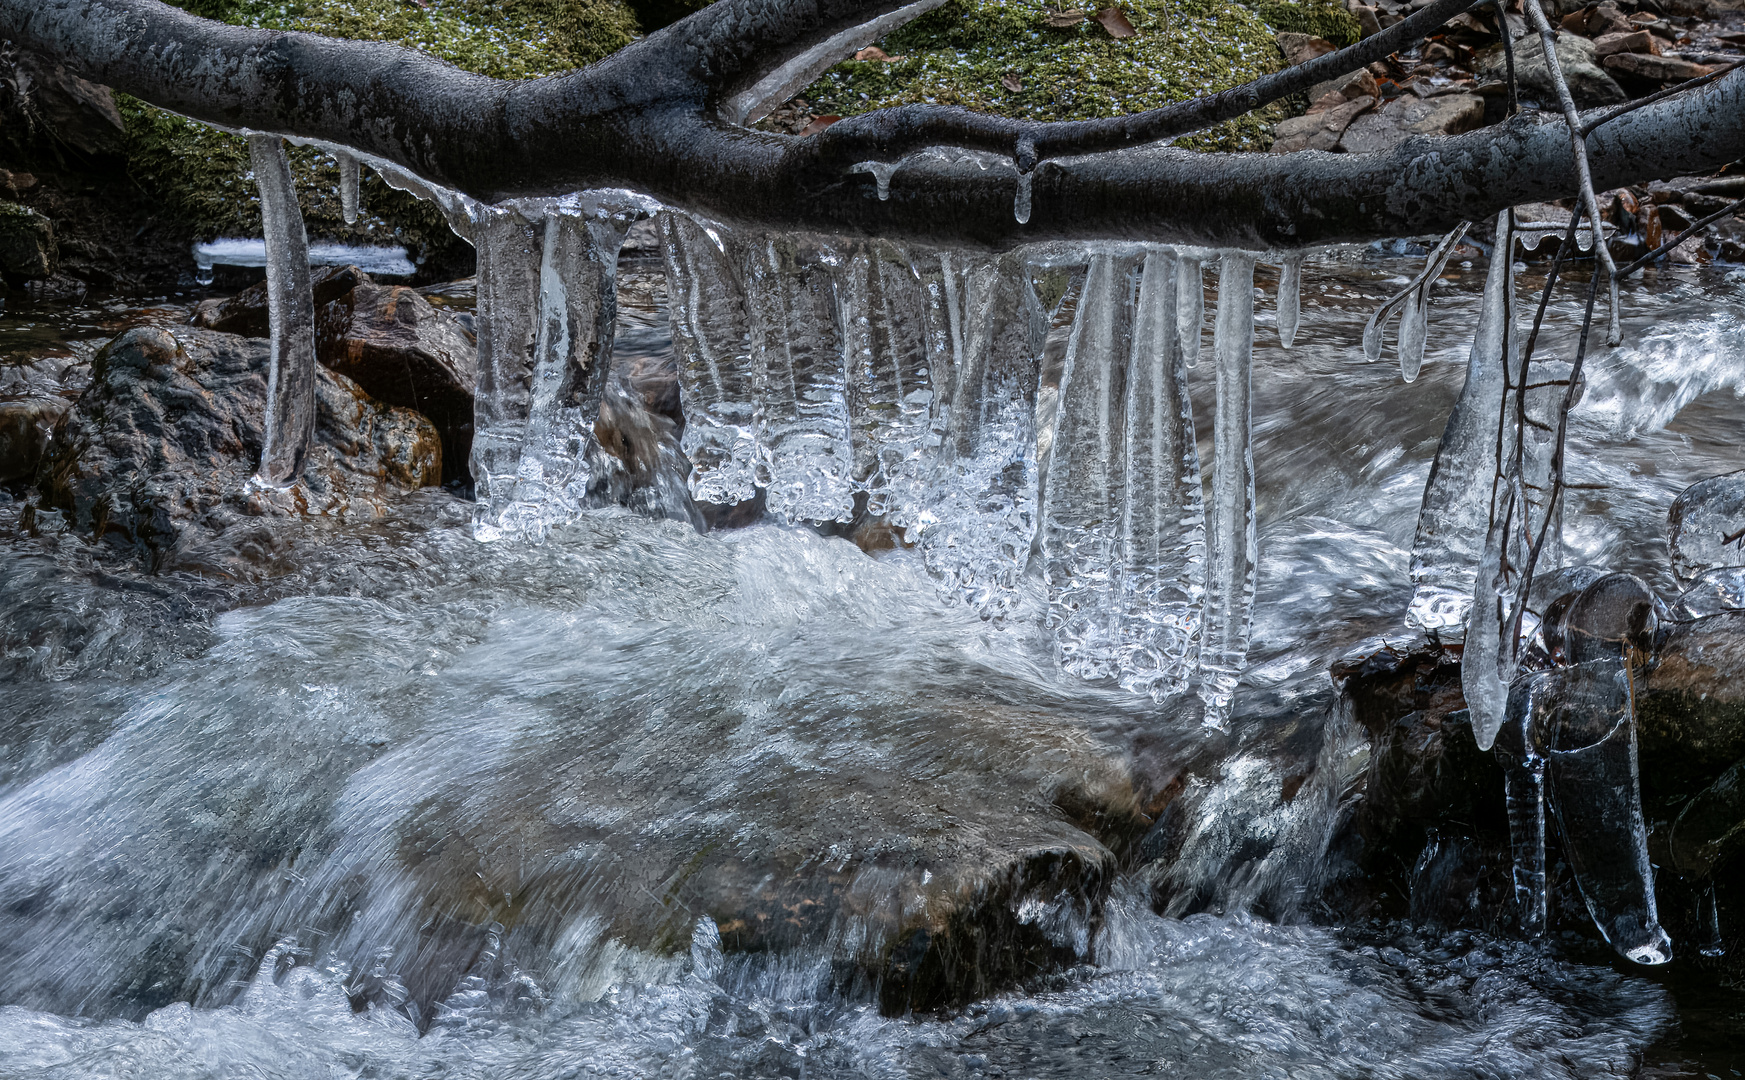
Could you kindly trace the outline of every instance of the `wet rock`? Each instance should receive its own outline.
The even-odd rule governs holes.
[[[1659,56],[1660,52],[1656,37],[1645,29],[1631,32],[1620,32],[1607,34],[1595,39],[1596,54],[1602,58],[1618,53],[1635,53]]]
[[[1729,611],[1692,621],[1670,625],[1655,650],[1653,664],[1642,680],[1638,721],[1645,769],[1671,776],[1714,775],[1745,756],[1745,612]]]
[[[1485,99],[1473,94],[1454,93],[1427,98],[1402,97],[1391,100],[1375,110],[1356,117],[1338,140],[1340,148],[1351,153],[1380,152],[1413,135],[1452,135],[1474,130],[1483,124]]]
[[[55,272],[59,263],[54,227],[48,219],[30,209],[10,203],[0,202],[0,272],[12,277],[30,279],[47,278]]]
[[[264,280],[229,298],[202,302],[191,315],[189,323],[206,329],[249,337],[267,337],[269,333],[268,296],[267,286]],[[373,284],[372,280],[356,266],[321,268],[312,274],[312,289],[318,320],[322,317],[326,305],[340,298],[361,284]]]
[[[1661,82],[1678,82],[1710,74],[1711,68],[1676,57],[1653,55],[1645,55],[1633,52],[1621,52],[1606,56],[1603,62],[1606,68],[1639,78]]]
[[[457,319],[433,306],[422,294],[403,286],[381,286],[363,281],[325,304],[318,312],[317,353],[322,365],[355,381],[371,397],[386,404],[414,410],[433,422],[442,440],[445,483],[466,476],[473,433],[473,391],[476,375],[476,342]]]
[[[22,400],[0,400],[0,485],[22,483],[34,476],[41,463],[54,428],[70,408],[69,402],[49,397],[33,397]]]
[[[380,286],[356,266],[326,268],[313,275],[312,290],[316,306],[317,356],[322,364],[354,381],[378,402],[418,411],[435,425],[442,439],[445,483],[465,477],[471,447],[476,356],[476,341],[460,319],[432,304],[422,291],[400,286]],[[267,293],[264,281],[228,299],[202,304],[189,320],[196,326],[227,333],[264,338],[268,332]]]
[[[1341,137],[1358,117],[1374,107],[1374,99],[1363,97],[1353,101],[1344,102],[1325,110],[1281,121],[1275,128],[1275,140],[1271,149],[1272,153],[1287,153],[1308,149],[1330,151],[1339,145]]]
[[[1668,515],[1668,539],[1672,569],[1681,582],[1688,584],[1705,571],[1718,568],[1745,565],[1745,475],[1744,471],[1705,479],[1687,488],[1674,500]]]
[[[111,90],[68,73],[63,66],[47,62],[31,53],[14,53],[8,79],[14,111],[27,123],[47,129],[55,141],[92,157],[117,156],[126,150],[126,128]]]
[[[1600,67],[1594,43],[1575,34],[1563,33],[1556,37],[1556,56],[1576,106],[1583,108],[1624,102],[1626,93],[1608,73]],[[1558,100],[1544,60],[1542,44],[1537,34],[1529,34],[1513,42],[1517,81],[1522,93],[1554,108]],[[1474,72],[1485,79],[1501,80],[1506,78],[1506,62],[1501,43],[1479,53]]]
[[[1671,828],[1668,841],[1675,869],[1687,879],[1709,878],[1718,867],[1737,855],[1745,841],[1745,760],[1730,768],[1686,805]]]
[[[220,533],[253,516],[323,515],[341,519],[378,516],[391,499],[440,480],[440,445],[433,426],[417,414],[373,401],[350,380],[318,368],[316,434],[302,481],[283,491],[249,490],[261,447],[269,348],[266,342],[191,328],[170,331],[154,327],[126,331],[98,353],[92,367],[92,384],[58,426],[35,481],[50,506],[66,511],[77,529],[127,545],[156,562],[201,533]]]

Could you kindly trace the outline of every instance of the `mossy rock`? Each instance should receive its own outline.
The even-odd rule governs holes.
[[[917,103],[959,105],[981,112],[1037,121],[1087,119],[1139,112],[1235,86],[1278,69],[1284,62],[1269,27],[1251,9],[1223,0],[1144,0],[1121,7],[1137,32],[1117,40],[1092,18],[1061,28],[1048,26],[1047,17],[1059,9],[1048,0],[952,0],[892,33],[879,46],[897,61],[848,61],[833,68],[803,93],[814,113],[850,115],[889,106]],[[1194,149],[1265,150],[1271,143],[1270,125],[1284,113],[1275,105],[1181,140],[1176,144]]]
[[[350,39],[390,41],[417,48],[466,70],[499,78],[532,78],[582,67],[630,43],[639,34],[636,16],[622,0],[432,0],[428,9],[398,0],[172,0],[195,14],[240,25],[307,31]],[[118,94],[127,129],[130,176],[200,239],[260,234],[259,206],[245,141]],[[436,209],[366,174],[363,198],[365,213],[354,226],[344,224],[339,203],[337,161],[318,151],[294,147],[290,156],[310,237],[350,242],[402,244],[424,261],[463,264],[470,258],[465,242],[454,236]]]
[[[1344,5],[1325,0],[1263,0],[1250,5],[1258,16],[1275,32],[1303,33],[1321,37],[1341,47],[1353,45],[1361,38],[1361,27],[1356,18]]]

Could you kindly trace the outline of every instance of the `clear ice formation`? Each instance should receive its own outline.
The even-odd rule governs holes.
[[[283,140],[276,136],[253,135],[248,138],[252,167],[260,194],[267,253],[267,282],[270,335],[270,362],[262,455],[255,481],[274,487],[289,486],[299,480],[314,433],[316,364],[314,312],[307,237]]]
[[[1039,472],[1036,443],[1036,400],[1047,320],[1030,280],[1030,270],[1021,257],[941,253],[923,269],[936,329],[929,335],[944,346],[935,367],[935,424],[942,440],[931,475],[925,509],[914,531],[930,571],[989,620],[1000,621],[1016,609],[1036,530]]]
[[[1476,573],[1473,605],[1462,654],[1461,669],[1462,689],[1475,738],[1480,750],[1490,750],[1504,721],[1510,684],[1516,667],[1514,626],[1519,602],[1516,573],[1523,564],[1523,518],[1526,507],[1518,475],[1512,475],[1503,482],[1496,511]]]
[[[1672,958],[1670,939],[1659,923],[1639,787],[1633,673],[1638,648],[1654,631],[1654,598],[1643,582],[1627,574],[1612,574],[1560,602],[1561,613],[1544,628],[1549,652],[1560,666],[1520,676],[1509,695],[1507,735],[1497,740],[1497,752],[1505,769],[1516,888],[1523,928],[1534,935],[1545,927],[1544,820],[1547,799],[1556,819],[1565,857],[1596,927],[1619,954],[1640,964],[1663,964]]]
[[[906,530],[915,526],[925,505],[926,470],[941,439],[934,422],[933,372],[937,363],[950,370],[941,318],[933,312],[928,288],[905,252],[887,241],[869,241],[853,250],[839,271],[839,300],[847,361],[854,475],[858,486],[867,493],[867,512]]]
[[[1016,190],[1014,201],[1014,216],[1017,223],[1022,224],[1028,224],[1031,216],[1032,188],[1032,180],[1035,170],[1027,171],[1020,170],[1018,174]]]
[[[616,265],[620,246],[636,211],[611,207],[588,195],[547,202],[525,201],[476,209],[474,227],[478,264],[478,362],[472,468],[476,489],[474,536],[485,541],[516,534],[538,542],[552,525],[573,519],[586,505],[590,481],[602,457],[592,431],[610,358],[616,311]]]
[[[1440,241],[1427,257],[1425,268],[1406,287],[1379,306],[1366,323],[1362,340],[1366,359],[1371,362],[1380,358],[1383,329],[1396,312],[1400,313],[1397,343],[1403,378],[1407,382],[1415,381],[1421,367],[1427,329],[1429,292],[1470,225],[1464,221]]]
[[[1301,255],[1288,256],[1281,262],[1277,301],[1277,329],[1281,346],[1288,349],[1292,346],[1299,326],[1300,312],[1301,275],[1303,260]]]
[[[359,216],[361,185],[361,165],[356,157],[348,153],[340,152],[335,155],[338,164],[339,176],[339,191],[343,220],[347,225],[355,224]]]
[[[1085,678],[1109,678],[1119,671],[1122,571],[1120,555],[1128,473],[1124,461],[1126,362],[1135,350],[1134,311],[1141,260],[1134,256],[1097,252],[1091,256],[1068,341],[1061,378],[1044,507],[1043,548],[1056,655],[1062,669]]]
[[[1184,365],[1191,369],[1197,365],[1203,336],[1204,312],[1204,285],[1201,259],[1184,254],[1179,259],[1178,276],[1177,316]]]
[[[1221,258],[1214,342],[1216,400],[1213,467],[1207,529],[1206,579],[1198,690],[1206,706],[1205,721],[1210,726],[1227,727],[1236,684],[1245,663],[1251,625],[1257,551],[1254,512],[1254,476],[1251,437],[1251,381],[1253,330],[1253,255],[1232,251]]]
[[[1457,637],[1465,626],[1473,600],[1476,569],[1484,552],[1497,467],[1498,434],[1508,373],[1503,354],[1507,347],[1512,366],[1520,352],[1520,335],[1515,327],[1513,261],[1509,254],[1493,255],[1487,275],[1480,314],[1462,391],[1450,413],[1425,488],[1409,567],[1414,590],[1407,621],[1433,634]],[[1495,253],[1511,253],[1508,211],[1498,214]]]

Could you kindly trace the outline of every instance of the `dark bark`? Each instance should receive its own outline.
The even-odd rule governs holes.
[[[904,6],[902,0],[724,0],[580,72],[522,83],[491,81],[399,47],[231,27],[200,20],[153,0],[0,0],[0,34],[91,79],[200,120],[351,147],[484,201],[625,186],[721,220],[992,247],[1049,239],[1122,238],[1254,247],[1286,247],[1440,231],[1516,203],[1567,196],[1576,186],[1563,127],[1526,118],[1458,137],[1413,139],[1381,155],[1200,155],[1159,147],[1111,148],[1224,117],[1355,64],[1364,44],[1238,90],[1133,118],[1077,124],[1024,125],[951,110],[907,108],[847,121],[811,140],[748,130],[718,120],[718,107],[815,44]],[[1737,72],[1609,123],[1589,138],[1596,186],[1708,171],[1745,154],[1745,72]],[[934,141],[1018,152],[1020,138],[1033,142],[1039,156],[1095,150],[1045,161],[1035,171],[1032,216],[1023,226],[1012,215],[1019,173],[1009,161],[989,167],[932,155],[905,160],[880,201],[873,177],[847,168]],[[1459,4],[1441,0],[1420,15],[1439,21]]]

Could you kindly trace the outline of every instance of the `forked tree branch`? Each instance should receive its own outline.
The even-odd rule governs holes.
[[[1133,118],[1031,126],[953,110],[904,108],[867,114],[808,139],[749,130],[721,119],[723,106],[746,99],[808,51],[910,5],[901,0],[723,0],[577,73],[523,82],[489,80],[397,46],[236,27],[201,20],[154,0],[0,0],[0,34],[89,78],[196,120],[350,147],[486,202],[623,186],[724,221],[997,248],[1034,240],[1112,238],[1271,249],[1439,232],[1514,204],[1566,196],[1577,187],[1563,127],[1526,118],[1457,137],[1415,138],[1379,154],[1198,154],[1135,142],[1222,119],[1361,65],[1369,51],[1393,43],[1384,35],[1241,88]],[[1707,171],[1745,155],[1745,73],[1736,73],[1624,116],[1589,136],[1589,162],[1597,187]],[[913,155],[901,161],[882,200],[873,177],[848,167],[930,145],[962,147],[1001,154],[997,162],[963,153]],[[1021,137],[1046,161],[1035,169],[1029,223],[1014,218]],[[1439,23],[1470,0],[1440,0],[1393,30],[1422,17]]]

